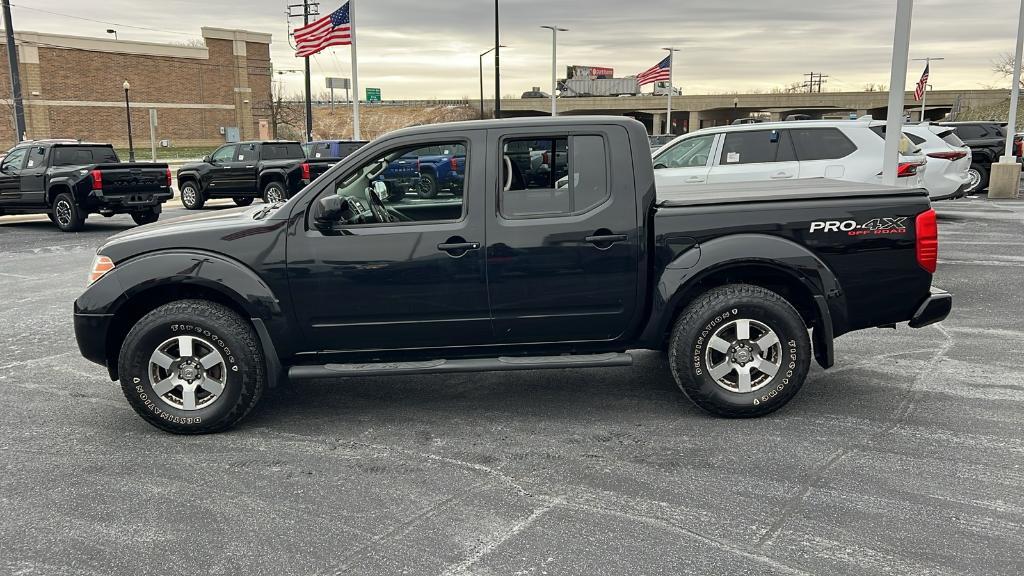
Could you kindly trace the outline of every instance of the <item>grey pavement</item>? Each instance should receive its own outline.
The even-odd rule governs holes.
[[[639,352],[633,368],[359,379],[297,384],[272,392],[259,411],[234,430],[214,436],[182,437],[162,433],[137,418],[103,369],[79,357],[71,328],[71,302],[81,292],[94,250],[108,235],[132,226],[129,217],[90,218],[81,234],[60,234],[44,219],[0,220],[0,574],[483,574],[1018,574],[1024,572],[1024,382],[1020,360],[1024,334],[1024,201],[995,202],[979,198],[940,203],[940,265],[935,283],[955,293],[955,312],[945,323],[923,329],[875,330],[847,335],[836,341],[837,367],[827,371],[814,368],[802,392],[784,409],[757,420],[724,420],[703,414],[678,393],[660,354]]]

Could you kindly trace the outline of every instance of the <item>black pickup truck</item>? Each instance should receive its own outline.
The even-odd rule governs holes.
[[[938,248],[936,217],[925,190],[819,180],[694,187],[657,191],[644,125],[621,117],[566,117],[455,123],[399,130],[366,145],[286,203],[174,221],[114,236],[98,250],[88,287],[75,303],[74,324],[80,351],[119,381],[131,406],[151,424],[175,433],[211,433],[231,426],[257,405],[266,388],[288,379],[628,366],[634,349],[666,350],[674,379],[690,399],[712,413],[733,417],[760,416],[781,407],[801,389],[812,355],[823,368],[833,365],[833,338],[850,331],[906,323],[915,328],[944,319],[951,309],[951,295],[931,288]],[[466,183],[463,196],[390,204],[379,177],[392,160],[441,144],[466,158]],[[507,151],[566,149],[535,174],[524,173]]]
[[[105,216],[126,213],[139,225],[157,221],[162,209],[162,204],[173,196],[170,170],[166,164],[152,163],[121,163],[110,144],[81,143],[73,140],[46,140],[21,143],[9,151],[0,163],[0,214],[46,214],[63,231],[79,231],[90,213],[98,213]]]
[[[280,141],[253,141],[223,145],[200,162],[188,163],[177,171],[177,182],[183,206],[188,209],[200,209],[209,198],[232,198],[238,206],[247,206],[258,196],[268,203],[283,202],[337,163],[338,158],[307,158],[302,147],[298,142]]]

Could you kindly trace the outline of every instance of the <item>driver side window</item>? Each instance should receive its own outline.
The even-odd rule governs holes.
[[[225,146],[216,150],[211,157],[211,162],[229,162],[233,160],[234,151],[238,146],[230,145],[232,146]]]
[[[4,172],[15,172],[21,169],[25,157],[28,149],[26,148],[17,148],[12,151],[5,157],[0,165],[3,169]]]
[[[343,198],[345,207],[338,225],[345,226],[383,224],[451,222],[460,220],[464,213],[464,187],[467,177],[468,154],[465,142],[451,141],[393,148],[364,163],[357,169],[336,180],[327,192]]]
[[[683,140],[658,155],[654,161],[656,167],[674,168],[697,167],[707,166],[711,154],[716,135],[712,133]]]

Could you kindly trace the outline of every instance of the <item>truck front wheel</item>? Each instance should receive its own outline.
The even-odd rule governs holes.
[[[196,182],[189,180],[180,184],[180,196],[183,207],[189,210],[194,210],[201,209],[206,201]]]
[[[808,330],[799,313],[780,295],[759,286],[736,284],[712,289],[699,296],[687,306],[675,324],[669,344],[669,357],[671,369],[678,386],[691,400],[706,411],[725,417],[753,417],[767,414],[785,405],[800,389],[808,372],[811,354]]]
[[[121,348],[118,365],[119,377],[123,392],[133,409],[150,424],[165,431],[181,434],[198,434],[222,431],[236,424],[257,405],[265,389],[266,381],[261,350],[254,329],[236,313],[223,305],[203,300],[182,300],[163,305],[144,316],[130,330]]]
[[[53,220],[60,230],[67,232],[72,232],[82,230],[86,216],[70,193],[65,192],[57,195],[53,202],[52,209]]]

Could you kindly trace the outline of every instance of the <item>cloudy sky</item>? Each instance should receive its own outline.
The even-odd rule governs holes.
[[[895,0],[501,0],[502,49],[502,93],[515,95],[534,86],[550,87],[550,32],[538,26],[553,23],[572,30],[559,35],[559,75],[567,64],[614,67],[618,76],[638,73],[661,59],[660,47],[672,44],[682,48],[675,67],[676,83],[687,93],[765,90],[802,80],[802,74],[814,71],[831,75],[826,89],[859,90],[867,83],[888,83]],[[493,45],[493,3],[487,0],[358,0],[357,13],[361,86],[381,87],[384,99],[473,97],[478,93],[478,54]],[[77,0],[12,0],[15,29],[104,37],[106,28],[116,28],[121,39],[179,43],[198,36],[203,25],[249,29],[273,34],[272,56],[276,69],[302,68],[287,43],[286,0],[106,0],[102,3]],[[941,56],[947,60],[933,64],[932,83],[936,89],[972,89],[1010,85],[992,71],[992,59],[1013,50],[1018,3],[1010,0],[916,0],[910,57]],[[323,76],[350,76],[348,47],[329,48],[313,60],[314,88],[324,85]],[[300,74],[281,75],[290,93],[301,91]],[[337,8],[343,0],[320,0],[323,14]],[[493,81],[485,58],[485,91],[493,94]],[[916,80],[922,66],[911,62],[908,84]]]

